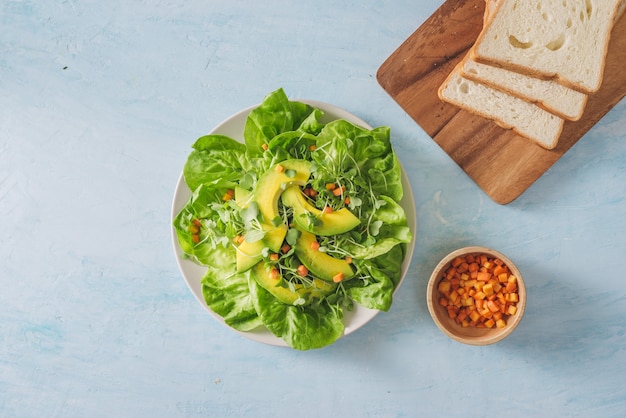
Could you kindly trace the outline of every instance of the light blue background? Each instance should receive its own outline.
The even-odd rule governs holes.
[[[623,100],[519,199],[504,207],[491,201],[377,84],[376,71],[385,59],[442,4],[437,1],[295,1],[70,0],[66,1],[0,0],[0,417],[52,417],[145,416],[158,417],[241,416],[262,417],[303,416],[408,417],[419,416],[619,416],[626,413],[626,286],[624,278],[626,194],[626,104]],[[324,349],[302,352],[255,343],[222,326],[195,301],[177,268],[170,240],[170,206],[177,180],[193,141],[232,114],[255,103],[280,86],[292,97],[326,101],[347,109],[373,125],[391,125],[394,145],[412,182],[418,218],[417,244],[410,271],[391,309],[355,333]],[[528,303],[525,319],[506,341],[487,347],[464,346],[447,338],[435,326],[426,308],[425,289],[431,270],[447,252],[470,243],[495,247],[517,262],[527,281]]]

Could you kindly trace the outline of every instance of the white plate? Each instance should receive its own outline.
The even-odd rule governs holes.
[[[194,296],[202,306],[225,326],[224,320],[210,309],[203,298],[201,280],[204,275],[206,268],[184,258],[181,248],[178,244],[175,230],[172,226],[171,236],[177,262],[186,283]],[[409,227],[413,235],[413,240],[407,247],[407,252],[403,262],[401,279],[395,291],[399,289],[406,274],[413,254],[416,230],[416,211],[411,187],[405,172],[402,167],[402,180],[404,195],[400,203],[405,210]],[[228,136],[243,143],[243,132],[247,116],[257,105],[236,113],[221,123],[210,132],[210,134],[219,134]],[[297,100],[322,110],[324,114],[322,121],[327,122],[337,119],[344,119],[367,129],[373,129],[370,125],[354,115],[333,105],[313,100]],[[352,312],[344,311],[345,336],[352,333],[372,320],[380,312],[354,304],[355,308]],[[175,191],[172,206],[171,217],[172,221],[188,201],[191,195],[191,191],[186,184],[181,172]],[[232,329],[243,336],[258,342],[279,346],[288,346],[283,340],[273,335],[264,326],[249,332],[243,332]]]

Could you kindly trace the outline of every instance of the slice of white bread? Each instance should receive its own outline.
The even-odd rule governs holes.
[[[588,95],[562,85],[552,80],[545,80],[529,76],[490,65],[479,63],[473,60],[470,53],[461,70],[463,76],[474,81],[480,82],[536,104],[546,110],[570,121],[576,121],[582,116],[587,102]]]
[[[535,77],[547,79],[555,78],[559,83],[583,92],[590,93],[598,90],[602,81],[606,53],[612,28],[623,0],[502,0],[492,8],[493,16],[480,34],[472,51],[472,58],[479,62],[495,65]]]
[[[506,129],[512,129],[518,134],[531,140],[546,149],[553,149],[557,145],[564,123],[563,119],[527,101],[480,83],[464,78],[461,74],[462,61],[454,69],[438,90],[439,98],[443,101],[450,103],[468,111],[491,120]]]
[[[534,103],[543,108],[567,120],[576,121],[582,116],[587,100],[587,95],[578,91],[568,88],[552,80],[540,79],[491,65],[479,63],[473,60],[469,52],[461,70],[463,77],[483,83]],[[502,0],[486,0],[484,19],[484,26],[488,25],[491,18]]]

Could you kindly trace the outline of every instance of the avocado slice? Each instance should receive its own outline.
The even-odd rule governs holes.
[[[278,210],[278,201],[282,192],[292,185],[299,185],[304,186],[307,182],[310,176],[311,163],[304,160],[290,159],[292,160],[285,160],[273,166],[267,171],[261,175],[255,187],[253,200],[258,203],[259,209],[265,223],[270,223],[279,215]]]
[[[294,209],[294,221],[300,228],[316,235],[325,236],[335,235],[347,232],[351,230],[360,224],[360,220],[351,212],[345,207],[339,210],[330,212],[324,212],[316,208],[308,202],[300,190],[298,186],[291,186],[284,191],[282,195],[282,203]],[[320,221],[319,225],[315,225],[308,220],[311,215]]]
[[[287,232],[287,225],[280,225],[267,230],[266,233],[262,240],[251,242],[244,241],[236,247],[236,268],[237,272],[244,272],[262,260],[262,250],[266,247],[275,252],[279,251]]]
[[[344,281],[353,278],[355,274],[352,269],[349,263],[342,259],[336,258],[329,255],[316,249],[313,249],[311,245],[316,239],[315,235],[306,231],[300,230],[301,233],[294,247],[294,251],[304,266],[315,276],[321,279],[329,282],[333,282],[333,278],[339,273],[343,273]]]
[[[270,277],[269,269],[265,265],[265,263],[258,263],[252,267],[251,272],[252,276],[258,284],[269,292],[275,297],[282,302],[289,305],[293,305],[295,301],[301,298],[305,300],[304,304],[310,304],[314,298],[321,298],[332,293],[335,289],[336,285],[317,279],[313,279],[312,286],[306,286],[302,284],[296,284],[293,291],[289,288],[278,285],[279,279]]]
[[[267,171],[261,175],[253,191],[249,192],[239,187],[235,188],[235,202],[242,207],[247,207],[251,201],[257,202],[261,218],[261,227],[267,232],[262,240],[251,243],[245,241],[237,247],[236,260],[236,268],[238,272],[246,271],[259,262],[262,258],[261,251],[266,247],[275,252],[279,251],[287,232],[287,225],[272,226],[272,222],[278,215],[278,200],[282,192],[289,186],[294,184],[305,185],[310,175],[310,162],[302,160],[293,159],[283,161],[273,166]]]

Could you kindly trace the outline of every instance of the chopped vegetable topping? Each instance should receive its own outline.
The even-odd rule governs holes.
[[[499,328],[505,327],[507,317],[516,314],[519,300],[517,281],[517,277],[513,275],[503,261],[497,258],[482,254],[477,257],[473,255],[455,258],[450,265],[441,275],[441,280],[438,284],[439,304],[446,308],[449,317],[464,327]]]

